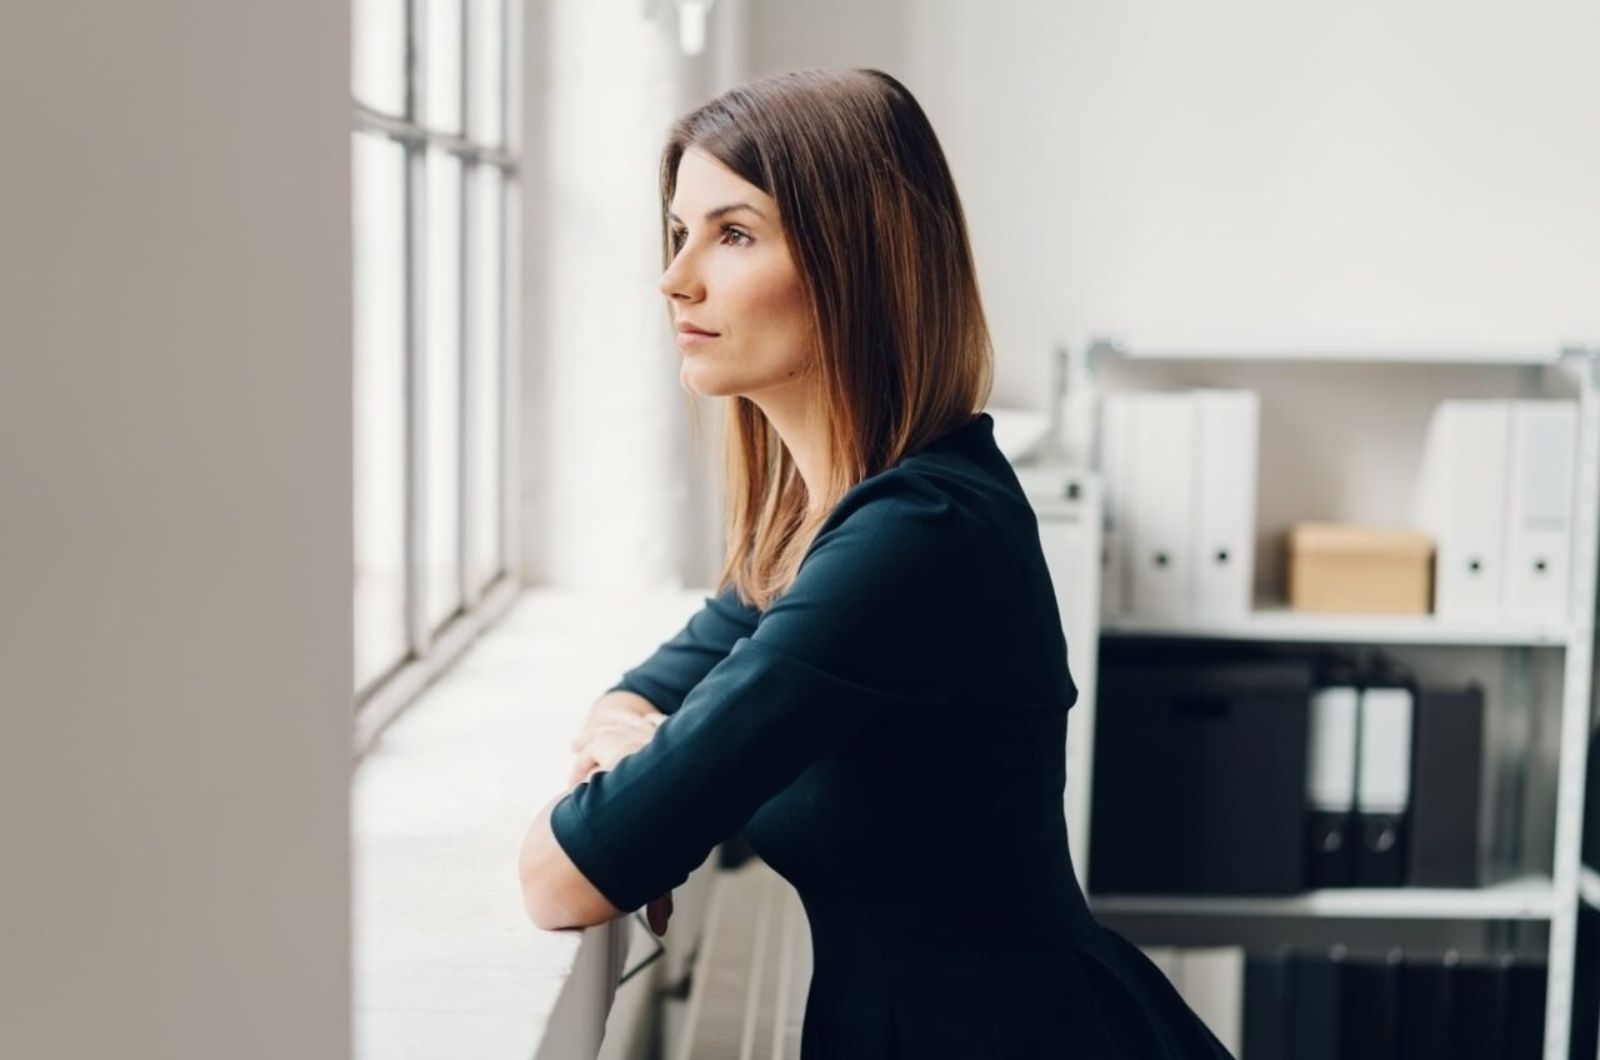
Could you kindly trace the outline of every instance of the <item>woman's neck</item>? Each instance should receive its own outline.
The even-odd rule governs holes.
[[[827,502],[830,454],[826,419],[816,411],[819,407],[814,395],[800,385],[808,381],[803,378],[792,383],[767,389],[749,396],[762,410],[778,435],[805,485],[808,499],[806,515],[807,525],[822,519],[832,507]]]

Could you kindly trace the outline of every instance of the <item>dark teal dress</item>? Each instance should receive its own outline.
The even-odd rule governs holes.
[[[742,832],[755,852],[797,889],[812,931],[813,963],[802,1041],[804,1058],[1078,1058],[1225,1058],[1229,1055],[1152,962],[1127,940],[1094,921],[1075,879],[1063,811],[1066,725],[1077,692],[1035,515],[993,435],[993,417],[985,413],[850,489],[823,523],[787,592],[761,613],[727,591],[709,598],[683,629],[613,687],[639,693],[668,715],[647,746],[571,790],[551,811],[554,836],[582,873],[618,908],[632,911],[684,882],[719,843]]]

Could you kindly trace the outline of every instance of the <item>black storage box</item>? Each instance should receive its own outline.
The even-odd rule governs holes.
[[[1303,848],[1309,705],[1314,670],[1309,660],[1143,657],[1138,654],[1107,652],[1103,657],[1097,700],[1089,876],[1091,893],[1150,894],[1286,895],[1303,891],[1305,883]]]

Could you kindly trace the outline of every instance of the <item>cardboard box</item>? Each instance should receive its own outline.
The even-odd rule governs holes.
[[[1410,530],[1309,522],[1292,525],[1287,535],[1289,608],[1299,611],[1351,613],[1424,614],[1431,613],[1434,543],[1430,536]]]

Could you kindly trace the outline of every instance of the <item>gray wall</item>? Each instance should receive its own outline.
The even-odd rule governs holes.
[[[78,4],[22,0],[0,8],[0,185],[0,831],[6,846],[0,922],[0,1056],[326,1059],[349,1055],[348,792],[351,732],[351,425],[348,4],[327,2]]]

